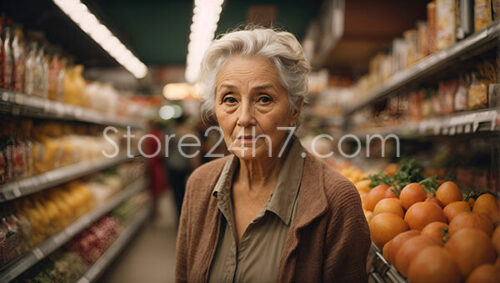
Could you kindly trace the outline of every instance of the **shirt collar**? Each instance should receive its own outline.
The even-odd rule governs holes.
[[[267,205],[267,210],[274,212],[287,225],[289,225],[292,219],[295,202],[299,191],[303,171],[304,159],[301,155],[305,151],[298,139],[294,137],[294,138],[280,170],[276,186]]]
[[[277,183],[268,201],[265,205],[264,209],[274,213],[288,226],[292,219],[295,202],[297,197],[301,182],[304,163],[304,159],[301,154],[306,152],[297,138],[293,137],[292,142],[287,152],[278,177]],[[212,195],[218,199],[219,207],[224,214],[229,213],[227,205],[230,200],[229,196],[234,174],[238,166],[239,162],[238,158],[233,155],[226,162],[219,178],[215,186]]]

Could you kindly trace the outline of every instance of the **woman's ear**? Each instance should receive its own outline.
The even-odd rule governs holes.
[[[301,111],[304,103],[304,97],[300,97],[297,102],[296,107],[293,111],[293,121],[296,123],[298,120],[300,116]]]

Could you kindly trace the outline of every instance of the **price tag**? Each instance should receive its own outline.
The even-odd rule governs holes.
[[[471,131],[471,125],[470,124],[466,124],[465,126],[464,133],[470,133]]]
[[[45,100],[44,103],[43,107],[45,112],[50,112],[51,104],[51,102],[47,100]]]
[[[64,106],[62,104],[58,103],[56,104],[55,105],[55,111],[57,116],[63,116],[64,112]]]
[[[455,135],[456,130],[455,126],[453,126],[450,128],[449,135],[451,135],[451,136]]]
[[[458,134],[462,134],[464,129],[464,126],[462,125],[458,125],[456,128],[456,133]]]
[[[23,95],[17,94],[15,96],[15,103],[19,104],[23,104],[24,100],[24,99]]]
[[[8,100],[9,102],[9,93],[7,92],[3,92],[2,95],[2,100],[7,102]]]
[[[21,196],[21,191],[20,191],[18,183],[14,183],[13,186],[12,190],[11,190],[13,195],[14,195],[15,198],[17,198]]]
[[[59,245],[63,244],[66,240],[67,238],[64,232],[62,232],[53,237],[53,241],[58,245]]]
[[[20,107],[17,105],[13,105],[12,108],[11,113],[14,115],[19,115],[20,113]]]
[[[442,135],[448,135],[448,130],[450,130],[446,127],[444,128],[442,133],[444,134]]]
[[[38,248],[34,248],[36,249],[33,249],[33,253],[38,260],[41,260],[44,256],[43,252]]]

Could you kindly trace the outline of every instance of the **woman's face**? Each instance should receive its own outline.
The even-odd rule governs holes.
[[[274,157],[278,156],[282,146],[291,131],[277,128],[282,127],[289,127],[296,124],[300,112],[291,113],[287,91],[280,83],[278,71],[270,61],[262,57],[249,57],[235,56],[229,58],[223,65],[217,75],[216,82],[215,111],[216,117],[224,135],[224,139],[229,151],[244,160],[265,158],[271,155]]]

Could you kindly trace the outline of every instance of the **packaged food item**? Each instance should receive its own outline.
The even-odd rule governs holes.
[[[4,67],[5,63],[4,46],[4,42],[3,37],[4,31],[3,20],[4,20],[2,16],[0,16],[0,88],[3,88],[4,84]]]
[[[456,20],[457,24],[456,29],[456,39],[463,39],[468,35],[474,32],[474,22],[473,17],[474,13],[473,6],[473,1],[469,0],[457,0],[457,15]]]
[[[415,91],[410,93],[409,104],[410,105],[409,109],[409,113],[408,111],[410,121],[417,122],[421,120],[423,116],[422,110],[422,106],[424,95],[425,94],[421,91]]]
[[[500,0],[493,0],[493,17],[495,21],[499,19],[500,19]]]
[[[35,73],[39,74],[35,84],[35,94],[43,98],[48,98],[48,87],[49,67],[49,63],[48,65],[49,59],[46,55],[42,45],[38,50],[36,59],[37,65],[36,63],[37,69]]]
[[[418,34],[417,39],[418,39],[417,52],[417,60],[419,60],[423,58],[429,54],[428,37],[428,30],[427,23],[422,21],[418,21],[420,22],[417,22],[417,30]]]
[[[436,40],[437,32],[436,11],[436,3],[437,2],[433,1],[427,4],[427,26],[428,44],[428,48],[429,54],[436,52]]]
[[[28,235],[24,235],[29,232],[23,229],[26,224],[21,222],[21,220],[17,218],[17,216],[12,213],[12,208],[11,210],[10,205],[7,209],[3,209],[0,213],[0,267],[6,264],[15,259],[21,255],[28,250],[29,246],[26,240]]]
[[[14,38],[12,42],[13,57],[14,59],[13,78],[14,90],[19,93],[24,93],[25,75],[25,55],[24,36],[21,28],[17,27],[14,31]]]
[[[4,42],[3,43],[4,62],[4,66],[3,75],[4,75],[3,82],[3,88],[6,89],[12,90],[14,86],[13,82],[14,66],[14,61],[12,48],[11,43],[12,45],[12,31],[10,25],[5,28]]]
[[[463,111],[467,109],[467,94],[470,83],[470,75],[466,74],[467,75],[461,75],[459,81],[459,85],[458,87],[455,95],[454,108],[455,111]]]
[[[455,32],[456,26],[455,22],[456,16],[455,0],[436,0],[436,20],[437,24],[436,45],[437,50],[441,50],[446,48],[450,46],[455,43]]]
[[[474,30],[477,31],[481,30],[486,27],[490,25],[492,22],[492,13],[491,0],[475,0],[474,3]]]
[[[417,51],[418,47],[418,33],[416,29],[410,29],[412,30],[408,30],[403,33],[406,42],[407,48],[406,68],[407,67],[409,67],[415,64],[418,59]]]
[[[56,53],[55,52],[51,58],[49,65],[48,80],[48,98],[51,100],[58,100],[59,92],[59,87],[60,73],[61,71],[63,66],[58,54]]]
[[[433,116],[434,115],[433,108],[432,96],[435,92],[432,89],[428,88],[424,90],[425,96],[424,94],[424,99],[422,107],[422,112],[423,118],[428,118]]]
[[[392,70],[393,74],[405,69],[406,68],[408,49],[408,45],[407,43],[404,39],[398,38],[393,41],[392,66]]]
[[[486,83],[479,78],[477,73],[472,73],[472,81],[468,91],[468,95],[467,99],[468,105],[468,109],[472,110],[477,109],[486,108],[488,103],[488,87]]]
[[[447,115],[451,114],[454,110],[454,104],[455,96],[458,86],[458,80],[456,79],[451,79],[447,81],[443,81],[439,83],[438,95],[439,95],[441,113],[439,113],[443,115]]]
[[[7,182],[8,178],[8,166],[6,152],[6,135],[4,131],[4,129],[0,129],[0,184],[3,184]]]
[[[488,91],[489,103],[488,102],[489,107],[499,107],[500,105],[500,84],[490,84],[489,87]]]
[[[37,59],[37,43],[33,41],[30,45],[26,59],[25,70],[25,93],[29,95],[35,95],[36,87],[36,82],[39,78],[39,71]]]

